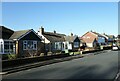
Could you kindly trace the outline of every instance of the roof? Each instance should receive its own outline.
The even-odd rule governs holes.
[[[115,36],[113,35],[108,35],[109,38],[115,38]]]
[[[88,33],[94,33],[92,34],[102,37],[100,36],[104,37],[102,35],[96,32],[90,31],[86,32],[83,36],[82,34],[82,37],[86,35]]]
[[[1,27],[3,31],[4,30],[15,32],[13,30],[8,28],[4,26],[0,26],[0,29]]]
[[[8,39],[17,39],[21,37],[25,34],[31,30],[33,29],[28,29],[30,30],[25,30],[15,31],[11,37]]]
[[[101,37],[104,37],[102,35],[96,32],[91,32]]]
[[[25,30],[15,31],[11,37],[8,39],[18,39],[18,40],[22,38],[31,32],[35,33],[38,37],[42,40],[38,34],[32,29],[27,29],[29,30]]]
[[[58,36],[67,36],[65,34],[55,33],[49,32],[45,32],[43,33],[47,35]]]
[[[81,38],[83,37],[79,37],[81,43],[85,43],[85,41]]]
[[[14,32],[14,31],[4,26],[0,26],[0,38],[5,39],[9,39],[10,37]]]
[[[112,39],[116,37],[114,35],[110,35],[104,34],[103,35],[107,36],[107,37]]]
[[[83,38],[83,36],[84,36],[88,33],[91,33],[98,36],[102,36],[100,34],[96,32],[89,31],[85,33],[80,39],[84,42],[87,43],[92,43],[96,40],[96,36],[91,36],[90,38],[88,37]]]
[[[78,36],[65,36],[64,39],[65,37],[65,41],[73,42],[77,37]]]
[[[44,32],[43,34],[45,38],[46,38],[51,42],[63,42],[64,40],[64,38],[65,34],[54,33],[50,32]]]
[[[120,39],[120,35],[119,35],[116,37]]]
[[[85,43],[93,43],[96,39],[97,38],[93,38],[87,39],[88,38],[84,39],[86,38],[82,39]]]

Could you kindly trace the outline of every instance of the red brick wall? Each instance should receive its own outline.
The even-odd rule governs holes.
[[[91,41],[96,38],[97,40],[97,36],[93,34],[90,32],[86,33],[83,37],[82,35],[82,38],[86,43],[92,42]],[[84,39],[84,37],[85,37],[85,38]],[[89,37],[91,38],[88,38]]]

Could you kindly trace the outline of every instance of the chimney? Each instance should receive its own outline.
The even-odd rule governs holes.
[[[56,33],[55,29],[54,32],[55,33]]]
[[[39,31],[42,35],[44,33],[44,29],[42,25],[41,28],[40,27]]]
[[[71,36],[73,36],[73,33],[71,33]]]

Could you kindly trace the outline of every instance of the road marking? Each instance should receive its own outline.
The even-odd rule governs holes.
[[[115,80],[113,81],[116,81],[120,76],[120,71],[115,78]]]

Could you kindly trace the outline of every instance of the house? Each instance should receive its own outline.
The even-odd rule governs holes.
[[[76,36],[73,36],[72,32],[70,36],[64,36],[65,40],[63,43],[64,47],[63,48],[64,51],[66,49],[74,51],[79,49],[80,47],[80,41],[79,37],[75,35]]]
[[[89,47],[94,47],[99,44],[100,45],[106,44],[105,43],[105,37],[104,37],[100,34],[96,32],[90,31],[89,31],[86,33],[81,37],[84,42],[85,40],[85,42],[88,48]]]
[[[106,44],[109,45],[113,45],[115,38],[115,36],[113,35],[108,35],[104,33],[104,34],[101,35],[105,37]]]
[[[25,30],[18,31],[14,31],[10,29],[3,26],[0,26],[0,34],[1,32],[0,41],[0,48],[1,48],[0,50],[0,54],[17,54],[18,57],[21,57],[30,56],[34,54],[34,55],[38,55],[42,52],[44,48],[42,47],[44,47],[41,41],[42,41],[42,38],[39,36],[37,34],[33,29]]]
[[[45,43],[45,50],[48,52],[61,52],[63,47],[63,43],[65,34],[60,34],[55,32],[57,31],[51,32],[45,32],[43,27],[41,25],[41,27],[38,32],[38,35],[42,37],[43,40],[44,38],[44,41],[41,41]]]
[[[79,36],[80,44],[80,48],[82,46],[86,46],[86,42],[80,37]]]
[[[118,35],[116,39],[117,46],[119,46],[120,48],[120,35]]]

